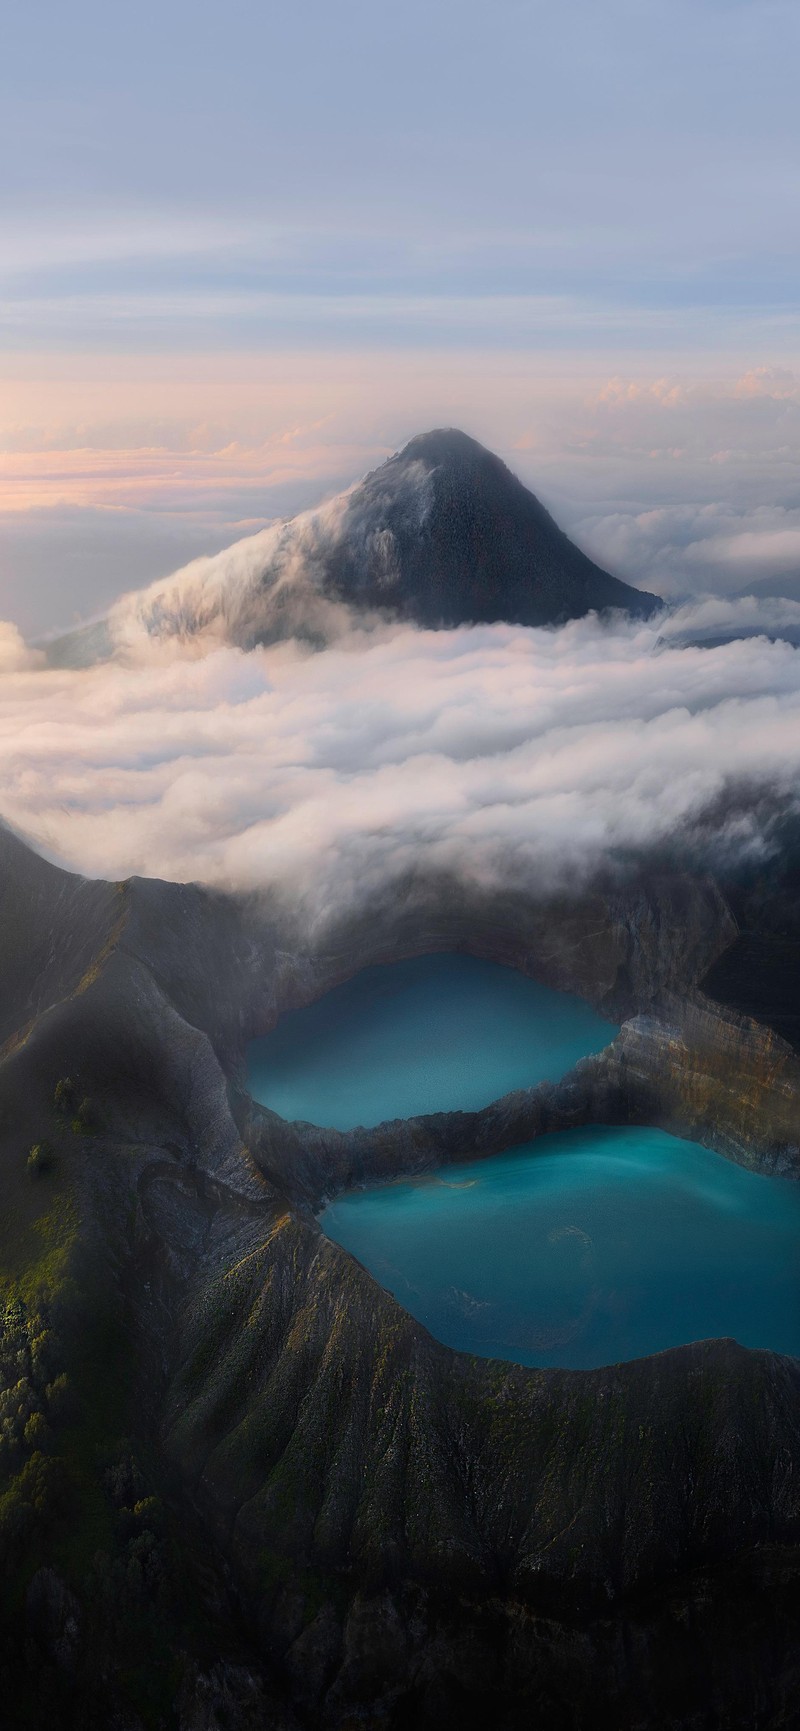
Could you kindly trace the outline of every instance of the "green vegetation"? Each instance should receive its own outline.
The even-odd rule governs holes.
[[[83,1731],[105,1731],[121,1699],[146,1731],[173,1731],[175,1701],[187,1655],[206,1640],[204,1617],[187,1554],[192,1542],[166,1502],[162,1463],[141,1431],[131,1355],[121,1307],[81,1231],[73,1177],[80,1161],[67,1134],[51,1164],[49,1146],[39,1142],[29,1178],[22,1163],[6,1165],[8,1209],[0,1219],[0,1685],[6,1722],[20,1731],[38,1731],[42,1725],[80,1724]],[[58,1097],[62,1110],[76,1111],[67,1077]]]
[[[51,1146],[46,1140],[33,1144],[28,1153],[26,1165],[28,1173],[32,1178],[39,1178],[52,1170],[54,1163],[54,1154]]]
[[[75,1208],[62,1176],[46,1186],[47,1206],[42,1212],[38,1181],[28,1192],[39,1201],[33,1216],[11,1197],[6,1244],[0,1243],[0,1551],[6,1588],[14,1599],[15,1575],[35,1559],[63,1508],[69,1474],[62,1447],[64,1434],[75,1414],[74,1378],[67,1370],[62,1325],[74,1293],[68,1262],[75,1236]],[[26,1164],[29,1175],[37,1180],[56,1169],[52,1149],[41,1141],[31,1148]]]
[[[72,1120],[72,1131],[77,1134],[86,1134],[96,1127],[96,1116],[94,1104],[88,1097],[83,1097]]]
[[[70,1076],[59,1079],[54,1089],[53,1102],[55,1110],[62,1124],[68,1122],[74,1134],[85,1134],[97,1127],[97,1111],[94,1101],[88,1096],[80,1097],[76,1082]]]
[[[0,1318],[0,1545],[5,1553],[23,1550],[37,1526],[48,1519],[56,1505],[64,1476],[59,1465],[48,1457],[53,1444],[53,1424],[68,1404],[68,1378],[58,1371],[59,1348],[47,1316],[42,1310],[30,1311],[24,1302],[16,1297],[8,1301]]]
[[[77,1096],[74,1083],[68,1076],[57,1081],[54,1092],[54,1105],[57,1113],[66,1117],[70,1115],[75,1108]]]

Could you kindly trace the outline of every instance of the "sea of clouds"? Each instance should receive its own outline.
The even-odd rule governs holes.
[[[776,634],[800,629],[800,606],[790,602],[716,599],[658,615],[651,622],[581,620],[552,631],[499,625],[437,631],[355,620],[322,652],[294,640],[246,652],[208,640],[148,642],[135,660],[116,659],[85,669],[51,669],[11,626],[0,627],[0,748],[4,765],[2,816],[60,861],[89,874],[120,878],[132,873],[284,893],[315,922],[352,906],[410,871],[448,871],[487,885],[522,884],[543,894],[587,881],[600,866],[613,869],[657,848],[708,864],[769,851],[774,818],[800,802],[800,652]],[[686,642],[693,634],[735,629],[764,632],[705,648]]]

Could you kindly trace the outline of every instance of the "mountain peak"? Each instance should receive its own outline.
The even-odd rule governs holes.
[[[341,527],[341,536],[328,561],[325,585],[328,594],[355,605],[383,608],[428,627],[501,621],[536,626],[555,625],[595,610],[623,609],[640,616],[653,612],[659,598],[633,588],[601,569],[560,530],[544,506],[500,458],[458,428],[440,428],[418,435],[352,491]]]
[[[139,639],[198,638],[250,647],[294,636],[322,645],[341,628],[345,609],[394,617],[431,629],[500,622],[538,627],[558,625],[588,613],[621,609],[639,617],[651,614],[660,599],[631,587],[600,568],[562,532],[542,504],[501,459],[458,428],[438,428],[418,435],[348,492],[321,507],[245,539],[211,558],[198,560],[145,590],[122,597],[106,620],[83,628],[49,645],[50,661],[79,666],[125,650]]]
[[[480,465],[487,462],[505,467],[501,460],[474,438],[457,428],[448,427],[433,429],[415,436],[397,453],[398,459],[412,461],[421,460],[431,465],[449,464],[467,467]]]

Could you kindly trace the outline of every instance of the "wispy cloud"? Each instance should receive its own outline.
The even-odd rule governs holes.
[[[122,448],[106,449],[86,448],[0,453],[0,512],[9,513],[62,506],[154,509],[184,512],[196,509],[224,511],[232,501],[238,511],[248,495],[257,509],[271,490],[306,480],[313,483],[330,472],[332,464],[357,472],[372,452],[356,445],[337,447],[309,440],[299,428],[251,449],[235,441],[219,449]]]

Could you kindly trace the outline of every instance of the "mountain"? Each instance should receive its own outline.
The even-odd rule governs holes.
[[[201,559],[117,603],[106,621],[92,623],[49,644],[51,664],[84,665],[148,640],[203,638],[246,648],[295,636],[323,645],[352,622],[352,609],[362,616],[388,615],[431,628],[500,621],[531,626],[557,625],[595,610],[622,609],[639,617],[651,614],[660,598],[621,582],[600,568],[568,539],[537,499],[500,459],[462,432],[451,429],[422,434],[350,490],[322,506],[242,540],[214,557]]]
[[[501,620],[533,626],[556,624],[594,610],[621,608],[640,616],[653,612],[659,598],[632,588],[599,568],[567,538],[538,500],[499,458],[460,431],[446,428],[419,436],[362,482],[350,496],[341,538],[331,555],[326,578],[326,589],[353,605],[390,608],[402,616],[429,627]]]
[[[800,572],[794,572],[760,580],[746,587],[741,593],[752,593],[759,597],[765,596],[778,597],[800,602]]]
[[[413,881],[312,941],[278,905],[155,880],[84,881],[41,859],[0,824],[0,970],[4,983],[0,1057],[0,1407],[0,1556],[7,1597],[0,1633],[4,1725],[63,1731],[219,1731],[480,1731],[518,1728],[783,1726],[797,1673],[799,1361],[720,1338],[589,1371],[538,1370],[452,1351],[435,1340],[314,1219],[320,1201],[365,1180],[407,1178],[586,1123],[660,1124],[767,1172],[797,1173],[800,1058],[768,1028],[711,1001],[701,984],[711,962],[729,953],[738,924],[711,880],[653,875],[546,904],[527,890],[500,902],[476,885]],[[365,964],[445,948],[501,960],[626,1017],[614,1042],[556,1083],[521,1090],[476,1113],[441,1113],[347,1133],[283,1121],[244,1092],[247,1041]],[[797,918],[792,861],[765,893],[763,875],[739,886],[739,923]]]

